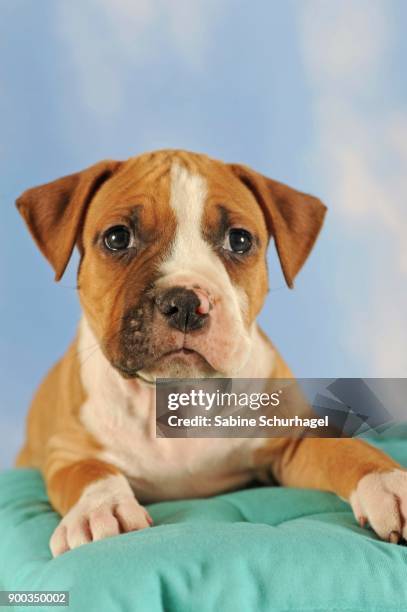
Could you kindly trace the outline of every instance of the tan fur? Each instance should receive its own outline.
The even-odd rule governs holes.
[[[78,291],[84,314],[78,337],[41,384],[29,412],[26,442],[16,462],[20,466],[35,466],[43,472],[52,505],[65,517],[51,539],[51,548],[55,555],[91,540],[151,525],[150,519],[133,494],[143,503],[169,498],[208,495],[245,485],[256,477],[272,476],[287,486],[318,488],[337,493],[372,516],[370,484],[358,486],[370,473],[380,474],[395,470],[394,487],[396,495],[404,482],[399,465],[381,452],[358,440],[314,439],[156,440],[154,429],[154,407],[152,390],[134,378],[137,372],[152,380],[158,373],[170,375],[238,376],[242,378],[292,378],[290,369],[255,322],[267,291],[266,249],[270,235],[274,239],[284,274],[289,287],[306,259],[322,225],[325,208],[319,200],[263,176],[245,166],[225,164],[202,155],[179,151],[157,151],[122,162],[104,161],[84,171],[25,192],[17,204],[39,246],[60,279],[76,243],[82,256],[78,273]],[[207,295],[212,307],[209,329],[186,335],[172,329],[152,305],[152,293],[175,281]],[[217,238],[224,218],[229,227],[244,227],[254,235],[255,245],[245,257],[233,258],[223,251]],[[107,228],[124,223],[134,224],[138,248],[120,257],[105,252],[102,237]],[[200,267],[192,245],[185,247],[174,238],[185,214],[190,223],[201,223],[195,242],[205,253]],[[175,179],[184,181],[186,191],[170,187]],[[376,532],[388,534],[379,519],[375,518]],[[170,356],[184,346],[194,354]],[[181,199],[171,204],[174,193]]]

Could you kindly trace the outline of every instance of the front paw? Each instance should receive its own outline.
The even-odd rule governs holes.
[[[54,557],[84,544],[127,532],[143,529],[152,526],[152,520],[146,509],[137,502],[124,476],[110,476],[87,487],[78,501],[63,518],[55,530],[50,541],[50,549]]]
[[[360,480],[355,491],[350,495],[350,502],[356,518],[363,527],[367,521],[381,539],[397,544],[402,538],[407,540],[407,527],[406,523],[407,513],[407,471],[397,469],[390,472],[378,473],[369,473]]]

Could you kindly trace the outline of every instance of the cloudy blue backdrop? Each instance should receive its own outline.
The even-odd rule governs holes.
[[[286,289],[273,253],[271,257],[271,290],[261,317],[264,328],[271,335],[298,376],[405,376],[407,368],[406,295],[407,92],[405,78],[407,2],[392,0],[318,0],[238,2],[231,0],[53,0],[0,2],[0,114],[1,198],[0,283],[1,366],[0,463],[8,466],[22,437],[24,418],[32,392],[52,362],[60,356],[74,332],[79,315],[74,286],[74,265],[58,285],[53,283],[53,273],[36,250],[13,206],[14,199],[26,188],[79,169],[104,157],[124,158],[149,149],[175,147],[201,151],[229,161],[244,162],[273,177],[321,197],[329,205],[329,215],[320,241],[292,291]]]

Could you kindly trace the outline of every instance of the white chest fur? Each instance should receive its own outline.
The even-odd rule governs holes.
[[[125,381],[112,367],[98,348],[89,355],[90,347],[96,347],[96,340],[87,322],[83,319],[80,326],[78,354],[82,357],[81,372],[82,380],[88,399],[81,408],[80,418],[86,428],[103,447],[98,457],[116,466],[127,476],[138,500],[143,503],[176,498],[206,496],[245,485],[253,478],[252,461],[253,450],[259,445],[260,440],[240,438],[205,438],[198,439],[156,438],[155,411],[155,395],[154,388],[147,387],[138,381]],[[269,358],[267,366],[270,370]]]

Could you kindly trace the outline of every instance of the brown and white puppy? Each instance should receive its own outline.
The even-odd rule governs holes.
[[[168,150],[146,154],[123,162],[105,160],[83,171],[25,192],[16,202],[38,246],[55,270],[56,280],[62,277],[75,245],[79,248],[78,292],[84,312],[75,341],[41,384],[29,413],[26,444],[18,456],[18,466],[35,466],[43,472],[52,506],[64,517],[51,538],[51,550],[55,556],[85,543],[121,533],[148,527],[153,523],[142,504],[169,499],[207,496],[241,487],[260,475],[271,474],[284,485],[316,488],[331,491],[349,500],[359,522],[368,521],[380,537],[395,542],[407,534],[407,474],[395,461],[362,441],[339,439],[168,439],[155,437],[155,377],[209,377],[274,378],[291,377],[291,372],[271,343],[255,323],[267,291],[266,249],[270,236],[274,240],[286,281],[290,286],[305,261],[320,230],[326,207],[317,199],[269,179],[244,166],[224,163],[186,151]]]

